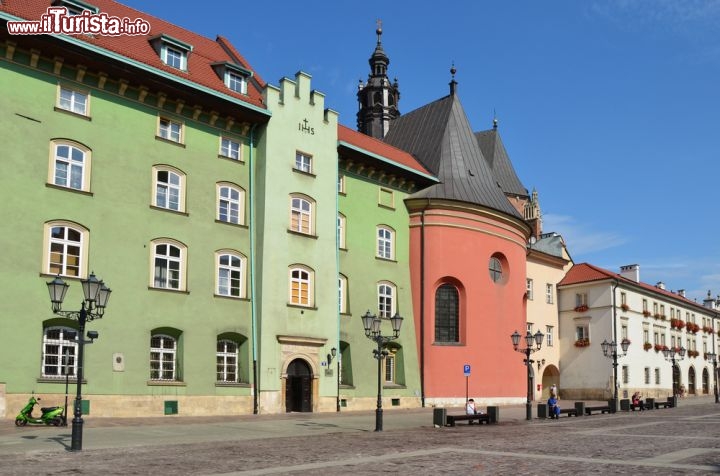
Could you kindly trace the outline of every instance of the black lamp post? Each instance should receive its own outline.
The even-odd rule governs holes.
[[[713,364],[714,373],[713,374],[715,403],[720,403],[720,400],[718,392],[718,384],[717,380],[718,376],[717,369],[717,354],[713,353],[706,353],[707,357],[709,361]]]
[[[671,348],[665,347],[662,352],[666,360],[672,363],[673,394],[674,398],[678,393],[678,388],[679,384],[676,380],[675,375],[676,377],[676,361],[684,360],[683,359],[686,353],[686,349],[682,347],[677,351],[675,347]]]
[[[532,406],[531,408],[532,392],[531,369],[534,361],[530,359],[530,354],[540,350],[544,336],[539,330],[534,336],[529,330],[524,337],[526,345],[524,349],[519,347],[521,335],[516,330],[511,336],[512,343],[515,351],[525,354],[526,357],[524,361],[527,368],[527,391],[526,414],[526,420],[532,420]]]
[[[387,343],[398,338],[403,319],[397,312],[392,318],[379,317],[370,313],[369,309],[365,315],[361,316],[366,337],[375,342],[378,348],[373,350],[374,358],[378,360],[377,391],[376,426],[375,431],[383,431],[382,390],[382,359],[389,355],[385,347]],[[381,325],[383,320],[389,320],[394,334],[390,336],[383,336],[381,333]]]
[[[102,318],[110,296],[111,290],[105,286],[102,280],[98,280],[92,272],[89,278],[81,281],[84,298],[79,311],[63,311],[61,307],[69,286],[61,279],[59,275],[47,284],[51,300],[53,313],[71,319],[76,319],[78,323],[78,356],[76,377],[77,381],[77,392],[74,407],[74,417],[72,423],[71,451],[82,451],[82,439],[83,423],[81,405],[82,400],[81,389],[83,377],[84,357],[84,345],[93,341],[99,334],[95,331],[89,331],[87,337],[91,340],[85,341],[85,322]]]
[[[340,377],[341,379],[340,372],[340,359],[337,362],[337,368],[338,372],[336,378],[336,411],[340,413]],[[333,347],[331,350],[331,353],[327,354],[327,362],[329,368],[332,362],[335,358],[337,354],[337,348]]]
[[[618,384],[617,371],[618,363],[617,361],[618,357],[626,356],[630,341],[627,339],[623,339],[620,344],[622,351],[622,356],[619,356],[617,350],[617,344],[613,339],[610,343],[605,340],[601,343],[604,356],[612,359],[613,371],[613,378],[614,390],[613,397],[614,401],[613,412],[617,411],[618,399]]]

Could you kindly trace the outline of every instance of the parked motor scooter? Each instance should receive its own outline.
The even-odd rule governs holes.
[[[42,415],[36,418],[32,414],[35,405],[39,404],[40,398],[32,395],[27,404],[20,412],[17,416],[15,422],[16,426],[24,426],[28,424],[40,424],[60,426],[64,423],[64,407],[58,406],[41,408]]]

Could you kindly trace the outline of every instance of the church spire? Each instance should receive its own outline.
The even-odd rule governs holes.
[[[392,84],[387,75],[387,71],[390,61],[382,46],[382,21],[377,19],[377,26],[376,30],[377,40],[376,46],[369,60],[370,72],[366,84],[361,79],[357,91],[358,102],[357,127],[359,131],[376,138],[381,139],[387,134],[392,120],[399,117],[400,113],[397,106],[400,98],[399,86],[396,78]]]

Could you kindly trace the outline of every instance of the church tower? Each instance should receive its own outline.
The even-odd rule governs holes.
[[[377,45],[369,61],[371,71],[365,84],[360,80],[357,94],[358,100],[357,127],[360,132],[378,139],[383,139],[389,130],[391,121],[400,116],[398,105],[400,97],[399,86],[396,78],[392,84],[387,75],[387,71],[390,61],[383,49],[381,42],[382,28],[378,19],[377,38]]]

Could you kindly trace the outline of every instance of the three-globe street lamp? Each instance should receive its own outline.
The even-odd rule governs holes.
[[[403,318],[397,313],[391,318],[374,316],[369,310],[361,317],[366,337],[376,343],[377,348],[373,350],[374,358],[378,360],[377,391],[376,426],[375,431],[383,431],[382,390],[382,359],[388,355],[388,351],[384,348],[389,342],[398,339]],[[381,325],[383,320],[389,320],[391,324],[393,332],[392,336],[385,336],[381,334]]]
[[[613,400],[614,398],[613,412],[617,412],[618,396],[618,383],[617,370],[618,364],[617,359],[626,355],[630,342],[628,339],[623,339],[620,344],[622,351],[622,355],[619,357],[617,350],[617,344],[613,339],[610,343],[605,340],[601,343],[604,356],[612,359],[613,371],[613,381],[614,387]]]
[[[519,347],[521,336],[516,330],[511,336],[512,343],[515,351],[525,354],[526,357],[524,363],[527,368],[527,390],[526,413],[526,420],[532,420],[532,409],[531,405],[532,395],[532,390],[531,371],[534,361],[530,359],[530,354],[540,350],[544,336],[539,330],[534,336],[529,330],[524,337],[526,346],[522,348]]]
[[[679,382],[677,382],[676,377],[676,362],[683,360],[687,350],[683,347],[677,350],[675,347],[669,348],[665,347],[662,352],[666,360],[672,363],[673,394],[674,398],[678,393]]]
[[[714,385],[714,389],[715,403],[720,403],[720,398],[718,392],[718,384],[717,380],[718,376],[717,367],[717,354],[713,353],[707,353],[706,355],[708,360],[713,364],[714,373],[713,375]]]
[[[53,313],[71,319],[76,319],[78,323],[78,354],[76,378],[77,382],[77,391],[74,406],[74,417],[72,423],[71,451],[82,451],[82,438],[83,424],[81,404],[82,400],[81,389],[83,377],[84,359],[84,345],[91,342],[98,337],[98,332],[89,330],[87,337],[91,340],[85,341],[85,322],[102,318],[110,296],[111,291],[102,280],[98,280],[93,271],[87,279],[81,281],[84,298],[79,311],[62,311],[62,304],[69,286],[61,279],[59,275],[47,284],[51,300]]]

